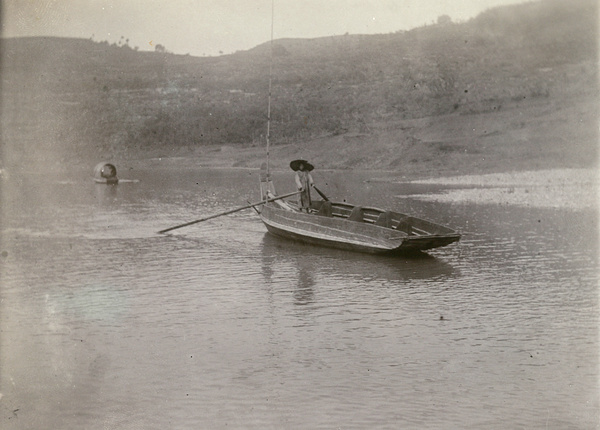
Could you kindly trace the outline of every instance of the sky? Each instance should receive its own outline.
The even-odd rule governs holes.
[[[169,52],[199,56],[226,54],[248,49],[270,40],[272,9],[274,38],[310,38],[346,34],[382,34],[410,29],[435,22],[439,16],[448,15],[455,22],[465,21],[492,7],[511,4],[522,3],[526,0],[137,0],[0,0],[2,16],[0,34],[4,37],[45,36],[74,37],[114,43],[126,43],[133,48],[153,51],[158,43]]]

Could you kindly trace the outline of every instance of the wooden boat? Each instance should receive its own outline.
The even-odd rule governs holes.
[[[276,196],[270,175],[261,174],[261,192],[264,202],[258,210],[260,218],[270,233],[280,237],[312,244],[376,254],[393,254],[423,251],[448,245],[458,241],[461,235],[450,228],[422,219],[397,212],[325,200],[313,201],[308,213],[300,211],[296,203],[284,199],[269,201]]]

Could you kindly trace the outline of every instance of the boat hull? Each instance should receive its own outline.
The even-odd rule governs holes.
[[[94,182],[100,184],[112,185],[116,185],[119,183],[119,179],[117,178],[94,178]]]
[[[418,234],[398,230],[399,223],[392,227],[378,225],[374,222],[358,221],[353,221],[343,216],[323,216],[313,213],[304,213],[282,209],[276,205],[264,205],[260,215],[261,219],[270,233],[283,238],[321,246],[375,254],[391,254],[417,252],[448,245],[461,239],[459,234],[447,228],[427,221],[415,219],[411,217],[411,221],[421,226],[425,223],[434,233],[426,233]],[[389,214],[392,219],[408,218],[406,215],[372,209],[381,213]],[[349,209],[351,205],[339,204]]]

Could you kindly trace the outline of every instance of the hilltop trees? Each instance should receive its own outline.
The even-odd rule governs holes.
[[[440,25],[451,24],[452,22],[452,21],[449,15],[442,15],[437,18],[437,24]]]

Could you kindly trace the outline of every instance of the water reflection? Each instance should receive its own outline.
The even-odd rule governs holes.
[[[315,284],[313,273],[313,269],[311,267],[307,267],[303,265],[298,265],[298,280],[296,288],[294,291],[294,303],[297,305],[306,305],[312,303],[314,299],[314,290],[313,288]]]
[[[316,276],[350,277],[358,282],[379,279],[386,282],[414,280],[446,279],[459,276],[458,269],[440,259],[425,253],[402,256],[371,255],[304,244],[285,239],[266,233],[263,238],[261,247],[263,266],[262,272],[265,277],[265,282],[271,282],[278,265],[291,263],[298,273],[298,288],[305,290],[312,288]]]
[[[95,189],[96,201],[99,205],[104,206],[108,206],[114,203],[117,196],[117,192],[118,186],[114,185],[99,184],[95,184]]]

